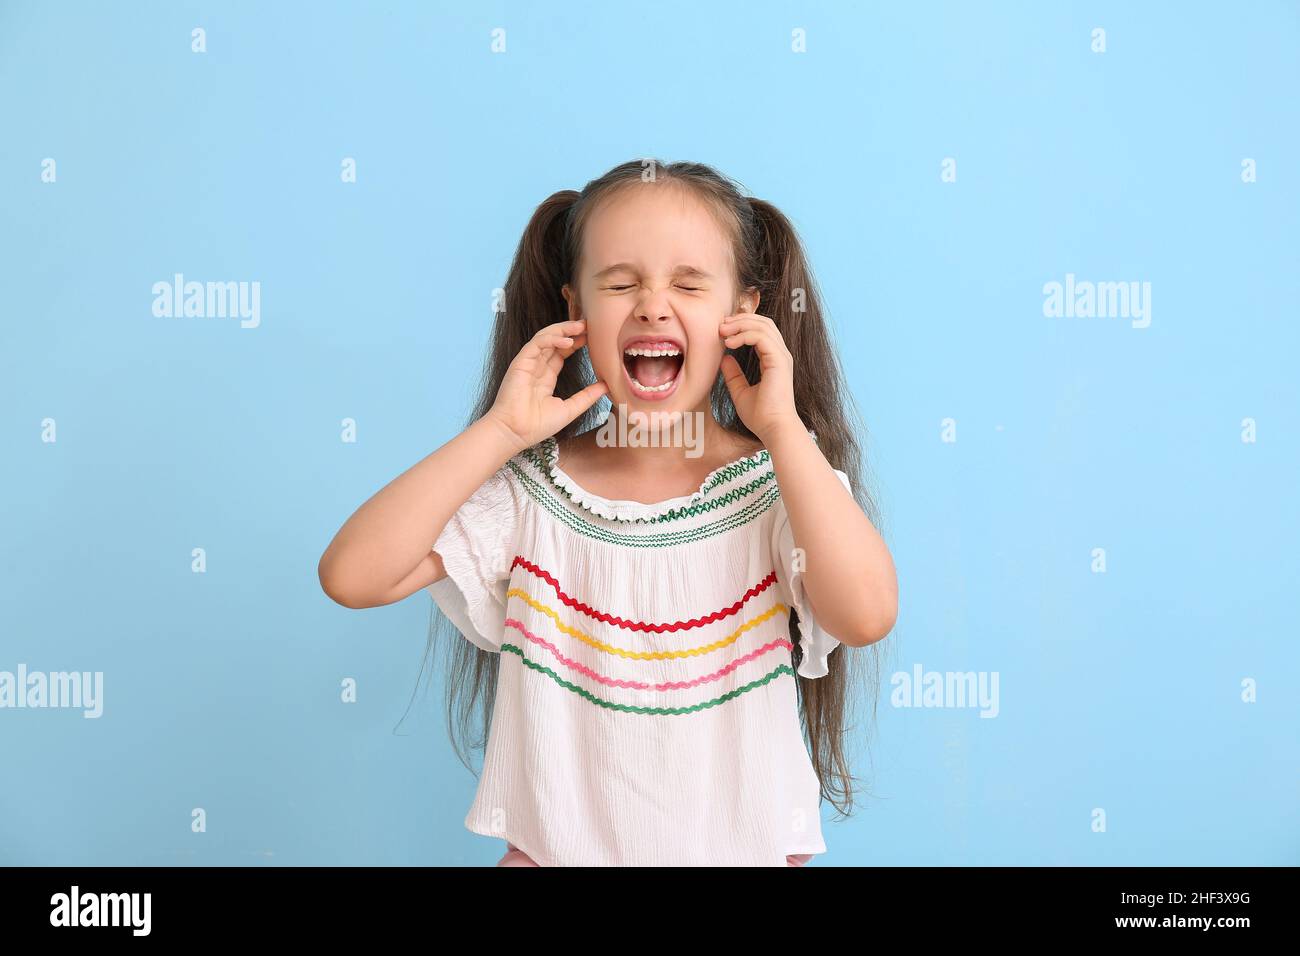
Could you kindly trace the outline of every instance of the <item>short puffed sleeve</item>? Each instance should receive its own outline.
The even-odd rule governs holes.
[[[485,481],[452,516],[431,549],[441,557],[447,575],[426,588],[435,603],[468,640],[485,650],[499,654],[503,639],[508,583],[515,553],[521,501],[515,484],[507,467],[503,467]]]
[[[775,518],[772,531],[771,546],[780,584],[798,615],[798,624],[802,647],[802,657],[797,673],[806,678],[824,677],[829,671],[828,657],[841,641],[822,628],[808,609],[805,597],[802,576],[803,560],[796,562],[794,553],[796,546],[784,501],[779,497],[774,508]],[[851,494],[852,490],[848,474],[838,469],[833,469],[841,482]]]

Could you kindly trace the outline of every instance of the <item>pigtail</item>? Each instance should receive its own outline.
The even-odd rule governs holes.
[[[751,231],[757,268],[756,284],[760,291],[759,313],[773,318],[794,360],[794,400],[801,421],[816,434],[819,448],[830,464],[848,475],[858,503],[879,528],[875,504],[864,483],[859,437],[868,431],[855,406],[825,316],[822,297],[794,225],[777,207],[763,200],[751,197],[747,203],[753,217]],[[752,347],[747,347],[743,367],[751,384],[759,381],[758,358]]]
[[[481,387],[467,425],[477,421],[491,409],[510,363],[540,328],[568,319],[568,306],[559,290],[569,281],[577,255],[575,246],[574,215],[581,194],[573,190],[562,190],[545,199],[533,213],[518,244],[503,290],[503,300],[496,311]],[[555,394],[561,398],[569,398],[595,379],[584,349],[567,360],[558,376]],[[599,403],[561,431],[560,435],[577,434],[594,424],[593,415],[599,411]]]

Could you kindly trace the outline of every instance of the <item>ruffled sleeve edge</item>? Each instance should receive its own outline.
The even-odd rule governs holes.
[[[480,593],[481,587],[473,569],[443,556],[443,560],[446,576],[427,586],[426,590],[442,612],[471,643],[488,652],[500,653],[500,643],[494,641],[489,635],[504,635],[505,607],[496,601],[491,591],[486,592],[487,596],[471,604],[466,595]]]
[[[488,652],[500,653],[506,618],[506,593],[509,581],[508,567],[518,520],[518,503],[508,468],[504,467],[490,478],[448,522],[430,550],[440,555],[446,575],[425,588],[442,612],[471,643]],[[501,536],[493,539],[478,532],[489,527],[496,529]]]

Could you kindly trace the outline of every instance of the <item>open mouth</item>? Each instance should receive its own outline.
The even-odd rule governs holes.
[[[623,364],[631,386],[635,394],[642,398],[654,400],[666,398],[675,390],[684,364],[684,349],[676,342],[669,340],[634,340],[624,347]]]

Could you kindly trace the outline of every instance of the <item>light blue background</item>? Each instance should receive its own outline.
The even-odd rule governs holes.
[[[45,864],[493,864],[503,845],[462,828],[476,782],[450,753],[438,687],[410,702],[432,608],[424,592],[385,609],[346,611],[319,591],[315,562],[339,525],[369,494],[456,434],[489,336],[492,300],[527,218],[543,198],[640,156],[709,162],[789,213],[806,241],[855,392],[872,431],[869,454],[901,583],[902,607],[886,670],[976,670],[1000,674],[1000,711],[891,709],[884,684],[877,731],[858,767],[877,793],[848,824],[826,824],[827,864],[1294,864],[1300,862],[1300,721],[1296,611],[1300,108],[1297,5],[739,3],[73,4],[0,3],[0,423],[3,466],[0,669],[104,671],[106,712],[0,711],[0,861]],[[180,271],[190,279],[262,282],[262,324],[153,317],[151,285]],[[1042,285],[1066,276],[1152,282],[1152,322],[1044,318]],[[355,706],[338,702],[343,677],[360,682]],[[190,573],[191,548],[207,549],[207,574]],[[790,53],[792,28],[807,29],[808,53]],[[190,52],[192,27],[206,28],[208,53]],[[340,442],[342,418],[359,422],[359,442]],[[207,833],[190,832],[191,808],[207,809]],[[494,27],[507,29],[507,54],[489,52]],[[345,156],[357,158],[358,183],[340,183]],[[1092,548],[1106,548],[1108,573],[1090,572]],[[940,442],[940,420],[957,420],[958,442]],[[1258,703],[1240,701],[1242,679],[1258,680]],[[957,159],[958,182],[940,182],[941,160]],[[1258,183],[1241,182],[1242,158],[1258,161]],[[57,420],[57,444],[40,442],[43,418]],[[1244,417],[1258,421],[1258,443],[1240,441]],[[43,158],[57,160],[57,183],[39,181]],[[1091,832],[1092,808],[1106,809],[1107,833]],[[1095,26],[1107,30],[1107,52],[1089,50]]]

